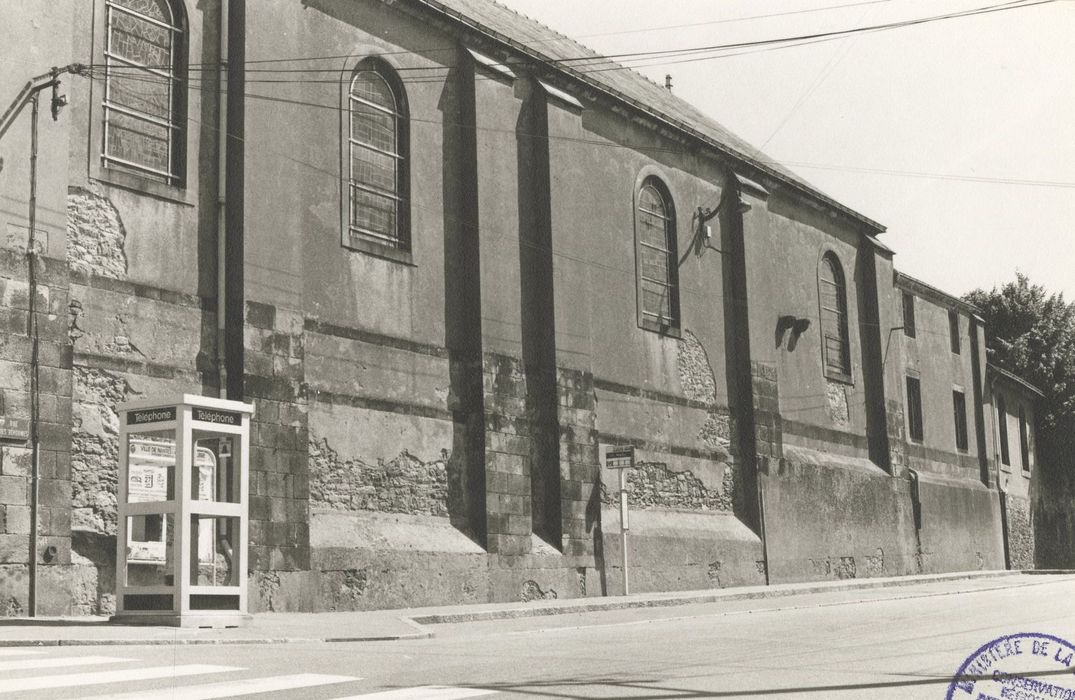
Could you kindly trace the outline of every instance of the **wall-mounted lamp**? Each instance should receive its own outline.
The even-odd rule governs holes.
[[[807,318],[800,318],[793,315],[782,315],[778,319],[775,336],[775,347],[782,347],[785,335],[790,329],[791,333],[787,348],[790,351],[794,351],[799,338],[811,325],[811,320]]]

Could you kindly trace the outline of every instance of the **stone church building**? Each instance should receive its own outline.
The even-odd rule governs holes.
[[[36,140],[28,104],[0,139],[0,393],[4,417],[0,455],[0,614],[25,615],[31,589],[41,614],[102,613],[113,607],[119,402],[195,392],[254,404],[250,488],[251,599],[257,611],[339,610],[607,595],[622,593],[618,472],[601,468],[602,445],[633,445],[637,464],[627,475],[631,591],[638,592],[1033,566],[1035,486],[1034,387],[986,364],[984,327],[973,306],[895,270],[882,225],[830,198],[663,87],[490,0],[61,0],[4,8],[0,108],[53,65],[60,87],[39,92]]]

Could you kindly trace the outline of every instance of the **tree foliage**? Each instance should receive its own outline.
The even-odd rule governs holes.
[[[1065,302],[1062,293],[1049,294],[1042,286],[1032,284],[1026,275],[1017,273],[1016,280],[990,291],[976,290],[964,296],[967,301],[979,308],[986,325],[986,340],[988,361],[1025,379],[1042,390],[1046,397],[1038,406],[1038,455],[1059,466],[1066,462],[1075,462],[1075,304]]]

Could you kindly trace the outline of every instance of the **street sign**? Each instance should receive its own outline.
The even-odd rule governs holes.
[[[602,445],[603,467],[610,469],[628,469],[634,467],[634,461],[635,449],[633,445]]]

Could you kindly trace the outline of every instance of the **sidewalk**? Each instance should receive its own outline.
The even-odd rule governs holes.
[[[822,582],[665,593],[649,593],[626,596],[424,608],[361,612],[307,613],[266,613],[255,615],[249,626],[232,629],[187,629],[113,625],[104,617],[52,618],[0,618],[0,646],[26,646],[222,644],[259,644],[305,642],[364,642],[432,638],[436,624],[469,622],[630,609],[786,598],[810,594],[926,585],[952,581],[994,579],[998,588],[1025,584],[1029,577],[1018,571],[984,571],[946,574]],[[1072,572],[1052,572],[1058,576]]]

